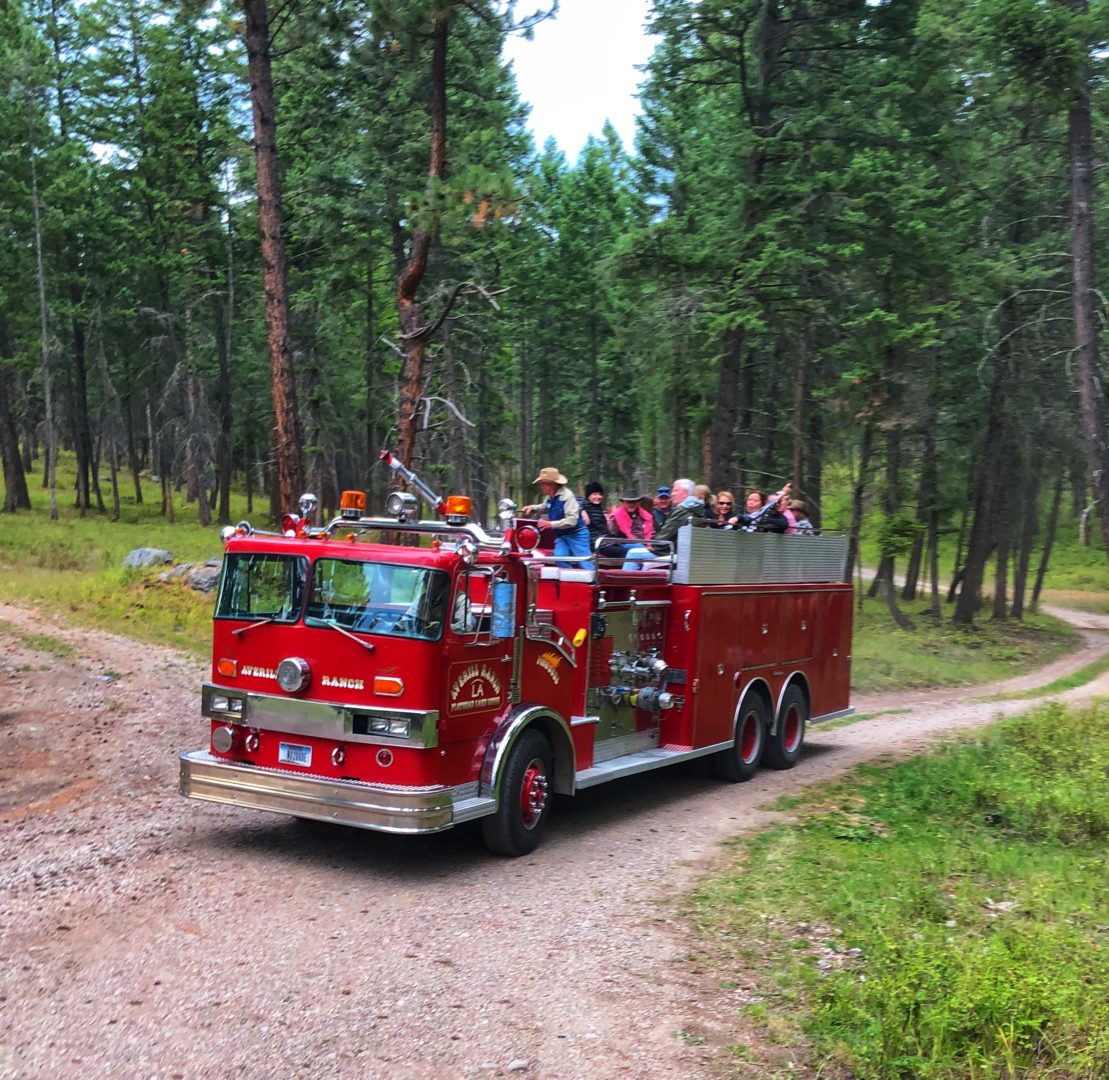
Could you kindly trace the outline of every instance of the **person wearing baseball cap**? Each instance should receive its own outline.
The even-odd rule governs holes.
[[[652,514],[655,532],[661,527],[671,508],[671,488],[666,485],[661,485],[656,489]]]
[[[533,483],[539,487],[546,498],[543,503],[524,506],[520,512],[525,516],[540,512],[540,523],[549,525],[555,533],[554,556],[559,557],[588,557],[590,553],[588,528],[584,520],[579,502],[568,486],[567,478],[556,468],[548,467],[541,469]],[[557,564],[569,568],[591,570],[595,568],[591,561],[561,563]]]

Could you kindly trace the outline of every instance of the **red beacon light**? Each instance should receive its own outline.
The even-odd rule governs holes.
[[[356,520],[364,515],[366,504],[366,496],[364,492],[356,490],[344,490],[341,495],[340,512],[343,519]]]
[[[524,524],[517,527],[515,531],[515,541],[520,550],[527,552],[534,550],[538,545],[541,537],[540,530],[535,526],[531,524]]]
[[[442,511],[448,524],[453,525],[464,525],[469,521],[472,515],[472,500],[468,497],[457,495],[450,495],[444,500]]]

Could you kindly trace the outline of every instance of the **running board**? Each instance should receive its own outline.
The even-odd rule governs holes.
[[[823,714],[819,716],[810,718],[809,725],[823,723],[854,715],[855,711],[854,707],[849,707],[840,710]]]
[[[575,789],[584,789],[601,783],[652,770],[687,760],[692,760],[733,747],[734,743],[730,740],[702,748],[671,750],[656,748],[633,753],[610,759],[578,772],[575,777]]]

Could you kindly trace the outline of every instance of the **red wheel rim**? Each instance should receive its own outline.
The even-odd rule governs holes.
[[[745,714],[741,721],[742,725],[740,736],[740,756],[743,764],[750,764],[756,759],[761,741],[761,728],[757,714],[752,711]]]
[[[784,750],[788,753],[794,752],[800,744],[802,732],[802,724],[800,710],[795,706],[791,706],[783,721],[783,737],[782,741]]]
[[[549,785],[544,764],[539,758],[533,758],[525,771],[520,793],[521,819],[525,828],[532,829],[537,825],[544,812],[548,799]]]

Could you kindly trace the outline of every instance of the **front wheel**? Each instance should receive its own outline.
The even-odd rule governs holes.
[[[488,848],[494,853],[515,858],[533,852],[539,844],[550,809],[551,749],[546,737],[537,730],[532,729],[524,732],[510,752],[505,768],[496,813],[482,819],[483,838]]]
[[[768,723],[768,711],[762,696],[755,691],[747,695],[740,707],[737,717],[733,745],[713,756],[714,766],[719,777],[730,782],[744,782],[752,778],[758,769],[764,753]]]
[[[808,721],[809,709],[803,690],[792,684],[783,695],[775,733],[769,737],[764,761],[768,767],[779,770],[791,769],[796,763],[802,749]]]

